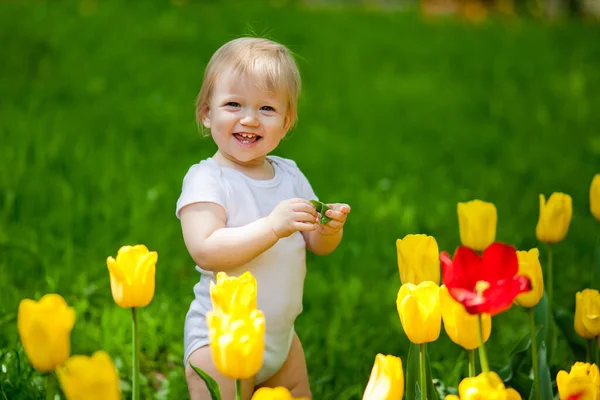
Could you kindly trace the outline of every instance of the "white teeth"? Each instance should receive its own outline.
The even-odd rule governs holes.
[[[257,135],[252,134],[242,133],[241,136],[248,138],[252,138],[256,136]]]

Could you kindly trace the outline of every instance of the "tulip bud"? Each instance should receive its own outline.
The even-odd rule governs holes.
[[[563,370],[559,371],[556,378],[559,394],[561,400],[577,399],[584,400],[597,400],[600,396],[600,375],[598,367],[594,364],[576,362],[572,367],[569,373]]]
[[[452,341],[457,344],[468,350],[473,350],[479,346],[479,332],[478,315],[469,314],[465,309],[463,305],[454,299],[450,294],[446,286],[442,285],[439,289],[439,295],[441,314],[446,332]],[[484,343],[489,339],[491,332],[491,327],[492,323],[490,315],[482,313],[483,336]]]
[[[482,399],[491,400],[522,400],[520,394],[515,390],[511,388],[506,388],[498,375],[495,372],[483,373],[475,377],[468,377],[463,379],[458,386],[459,396],[453,395],[446,396],[445,400],[478,400]]]
[[[404,330],[410,341],[417,344],[432,342],[438,339],[441,328],[441,314],[438,294],[439,286],[432,281],[425,281],[416,286],[410,283],[402,285],[398,293],[396,304],[400,319]]]
[[[210,288],[210,293],[214,311],[230,314],[238,314],[236,313],[248,314],[253,310],[257,308],[257,283],[255,278],[248,270],[238,277],[233,276],[229,277],[225,272],[221,272],[217,273],[216,284],[211,281]]]
[[[274,388],[266,387],[262,387],[257,390],[253,395],[252,400],[309,400],[305,398],[293,398],[291,394],[287,388],[280,386]]]
[[[574,319],[574,327],[577,334],[586,339],[590,339],[600,335],[600,294],[598,290],[590,289],[585,289],[582,291],[576,293],[576,307]]]
[[[497,211],[495,205],[492,203],[477,200],[457,204],[457,208],[459,223],[459,228],[461,243],[465,246],[478,251],[482,251],[495,241],[497,222]]]
[[[531,285],[531,290],[520,294],[515,299],[515,303],[520,306],[528,308],[532,308],[538,304],[544,293],[544,288],[542,270],[539,258],[539,251],[536,247],[528,251],[516,251],[519,263],[519,275],[525,275],[530,279]]]
[[[59,381],[67,400],[119,400],[121,397],[119,386],[119,377],[116,369],[109,355],[103,351],[98,351],[91,357],[79,355],[71,357],[63,367],[57,369],[57,374]]]
[[[369,381],[363,395],[363,400],[391,400],[402,399],[404,394],[404,377],[403,373],[402,362],[400,358],[390,355],[377,354],[371,373]]]
[[[122,308],[143,307],[148,305],[151,301],[154,295],[155,285],[155,267],[157,260],[157,253],[153,251],[150,253],[146,246],[142,245],[124,246],[119,249],[116,260],[112,257],[107,257],[107,266],[109,270],[111,289],[114,301]]]
[[[262,365],[263,360],[265,329],[265,319],[261,310],[253,310],[250,314],[243,316],[235,316],[218,312],[208,312],[206,317],[209,330],[213,360],[217,368],[223,375],[232,379],[247,379],[255,375]]]
[[[68,359],[70,352],[70,334],[75,322],[75,309],[68,307],[63,297],[57,294],[46,294],[38,302],[28,299],[23,299],[19,305],[17,321],[18,329],[22,344],[29,360],[33,367],[41,372],[48,372],[53,370]]]
[[[435,238],[422,234],[410,234],[401,239],[397,239],[396,244],[397,248],[398,264],[402,284],[410,283],[417,285],[424,281],[431,281],[437,284],[440,282],[440,269],[439,250]]]
[[[560,193],[553,193],[546,203],[545,195],[539,194],[540,208],[539,219],[536,228],[536,235],[539,241],[546,243],[558,243],[564,239],[568,231],[572,216],[572,198],[568,194]]]
[[[590,188],[590,210],[593,216],[600,222],[600,172],[594,176]]]

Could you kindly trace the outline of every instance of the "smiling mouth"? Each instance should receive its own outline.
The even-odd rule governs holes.
[[[244,145],[250,145],[259,141],[262,137],[258,135],[250,133],[246,133],[245,132],[241,133],[234,133],[233,135],[239,143],[240,143]]]

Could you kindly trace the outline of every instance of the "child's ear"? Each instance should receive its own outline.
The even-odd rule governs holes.
[[[210,129],[210,110],[208,106],[205,106],[201,111],[200,113],[202,122],[205,127],[205,128]]]
[[[285,132],[284,134],[284,138],[286,136],[291,126],[291,122],[292,120],[290,115],[287,115],[284,120],[284,127],[283,127]]]

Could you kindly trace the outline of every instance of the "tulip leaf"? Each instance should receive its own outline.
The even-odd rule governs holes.
[[[590,288],[598,290],[600,290],[600,237],[599,235],[597,242],[598,243],[596,251],[596,265],[594,270],[593,270]]]
[[[533,383],[529,376],[522,372],[516,371],[514,376],[510,383],[511,384],[506,384],[506,388],[512,388],[521,394],[524,393],[528,393],[531,391]]]
[[[310,200],[310,203],[314,205],[316,209],[320,214],[321,215],[320,224],[325,224],[332,220],[328,217],[325,214],[327,210],[331,209],[328,205],[319,201],[315,200]]]
[[[468,368],[468,350],[462,350],[459,355],[456,361],[452,370],[449,375],[444,378],[445,384],[451,387],[458,387],[462,377],[466,375],[466,371]]]
[[[517,371],[525,358],[526,358],[527,352],[531,346],[531,337],[528,331],[517,343],[509,355],[510,359],[509,363],[507,364],[498,371],[498,374],[502,380],[506,383],[510,381],[514,378]]]
[[[191,368],[202,378],[205,383],[210,394],[212,400],[221,400],[221,395],[219,386],[217,382],[205,372],[201,369],[195,366],[190,362]]]
[[[566,310],[564,309],[560,309],[555,312],[554,318],[555,317],[556,324],[568,343],[576,359],[585,359],[587,342],[577,334],[574,329],[574,315]]]
[[[419,373],[420,345],[412,343],[409,346],[409,350],[406,365],[406,374],[405,397],[407,399],[421,400],[421,393],[422,389],[419,383]],[[427,349],[425,353],[427,381],[427,400],[435,400],[439,399],[438,393],[433,384],[432,374]]]
[[[430,400],[438,400],[439,398],[439,394],[433,382],[433,378],[431,370],[430,360],[428,355],[428,351],[426,349],[426,363],[427,385],[427,399]]]
[[[541,399],[553,399],[554,397],[552,389],[552,382],[551,378],[550,369],[547,362],[547,352],[545,342],[541,341],[538,347],[538,357],[539,372]],[[535,395],[535,385],[532,385],[530,394],[529,399],[533,400],[537,398]]]
[[[540,328],[541,326],[541,330],[537,333],[536,338],[537,343],[546,342],[548,341],[548,335],[549,323],[553,323],[552,321],[548,321],[548,308],[549,306],[546,291],[544,291],[543,295],[539,302],[534,308],[534,314],[536,329]]]

